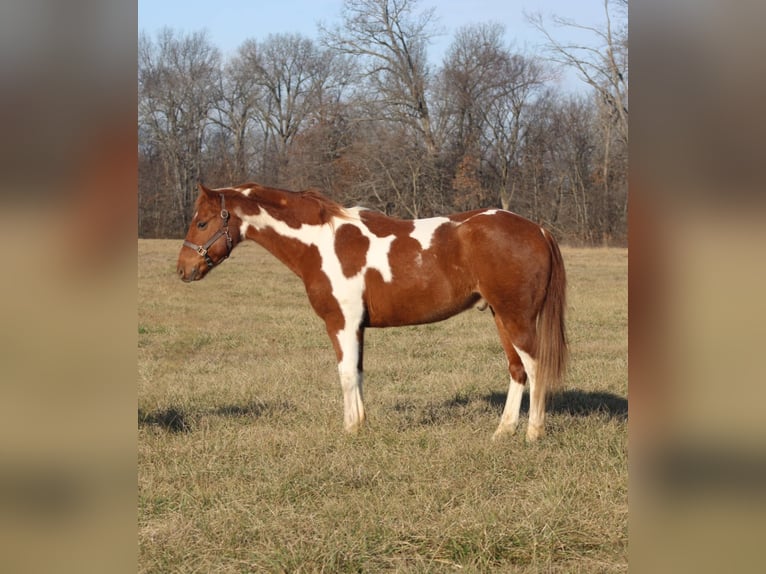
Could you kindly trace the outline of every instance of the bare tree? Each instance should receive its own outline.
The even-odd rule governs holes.
[[[563,196],[571,190],[571,178],[562,156],[562,141],[567,133],[558,115],[560,103],[551,90],[544,90],[529,106],[525,113],[523,141],[516,159],[514,181],[513,209],[536,221],[543,223],[550,228],[554,228],[559,218],[559,209]]]
[[[290,144],[302,128],[306,127],[316,115],[328,93],[344,83],[336,81],[335,57],[332,53],[319,49],[312,40],[296,34],[270,35],[262,44],[250,39],[239,50],[238,73],[247,75],[251,78],[254,85],[251,89],[257,96],[254,103],[253,118],[260,126],[263,140],[263,150],[262,167],[272,166],[271,170],[265,174],[270,181],[284,181],[287,176],[287,167]]]
[[[499,200],[502,207],[506,209],[510,208],[514,195],[517,190],[520,159],[520,153],[528,123],[526,110],[534,101],[543,84],[544,71],[536,60],[516,53],[507,62],[505,72],[506,86],[486,109],[487,127],[485,131],[486,150],[485,154],[489,167],[495,175],[495,195]]]
[[[201,164],[205,131],[210,122],[209,114],[215,103],[220,61],[219,51],[210,44],[205,34],[198,32],[187,35],[178,35],[169,28],[159,32],[156,43],[142,33],[139,42],[139,119],[147,138],[158,151],[165,171],[163,184],[169,186],[174,203],[170,207],[177,218],[172,227],[178,233],[186,227],[197,192],[197,184],[201,177]]]
[[[582,80],[594,89],[601,99],[617,129],[621,139],[627,144],[628,138],[628,57],[627,0],[603,0],[605,23],[600,27],[583,25],[554,15],[553,20],[555,25],[582,30],[593,35],[595,45],[561,43],[545,26],[541,14],[527,15],[528,20],[548,39],[548,49],[552,60],[575,69]],[[613,11],[619,13],[622,19],[615,23]]]
[[[519,159],[519,192],[515,199],[515,209],[555,230],[562,238],[584,244],[607,243],[624,240],[627,220],[619,213],[620,204],[626,200],[627,155],[611,156],[610,181],[606,186],[602,180],[604,156],[600,112],[593,99],[583,95],[562,95],[548,88],[530,105],[525,122],[525,135]]]
[[[345,0],[343,7],[343,27],[332,30],[320,26],[324,44],[342,53],[362,59],[361,67],[365,78],[369,84],[368,95],[376,98],[387,119],[400,122],[411,127],[421,136],[423,144],[431,155],[435,153],[436,147],[427,100],[428,69],[426,55],[427,44],[433,34],[432,29],[434,14],[433,8],[417,13],[417,0]]]
[[[227,144],[232,148],[228,151],[230,167],[226,171],[225,175],[230,182],[247,180],[250,170],[250,163],[248,159],[248,146],[250,139],[250,127],[259,99],[259,91],[254,76],[248,72],[242,53],[236,55],[226,64],[220,77],[218,88],[216,112],[213,116],[215,124],[221,132],[227,136]]]
[[[504,38],[503,26],[490,22],[459,29],[440,69],[428,69],[425,50],[434,31],[434,9],[421,10],[419,0],[344,0],[342,25],[332,30],[322,29],[322,45],[292,33],[245,41],[236,54],[224,61],[202,32],[188,34],[166,30],[151,39],[142,33],[139,42],[139,224],[142,235],[176,236],[185,228],[199,180],[224,185],[247,178],[298,189],[318,184],[343,203],[361,203],[397,216],[424,217],[452,210],[494,205],[513,209],[555,230],[565,240],[587,243],[624,241],[627,210],[627,33],[620,10],[628,5],[624,0],[605,1],[606,24],[601,27],[587,27],[555,18],[551,22],[591,33],[582,45],[557,43],[554,33],[548,33],[547,60],[573,66],[592,90],[583,95],[569,97],[548,83],[553,67],[539,54],[518,53]],[[544,31],[551,21],[531,18]]]
[[[603,0],[604,23],[600,26],[587,26],[559,17],[552,17],[555,25],[579,30],[589,33],[593,40],[591,44],[561,43],[546,27],[540,14],[528,16],[529,21],[548,39],[548,51],[552,60],[576,70],[581,79],[593,88],[598,106],[600,123],[601,163],[598,179],[601,185],[599,193],[603,200],[599,212],[604,216],[599,227],[605,241],[611,237],[615,229],[625,222],[627,215],[627,182],[625,178],[612,173],[612,166],[616,163],[624,169],[624,159],[627,154],[628,134],[628,55],[627,0]]]
[[[466,26],[459,30],[447,54],[441,76],[446,102],[444,112],[453,118],[449,123],[455,136],[454,147],[459,159],[454,186],[458,193],[469,193],[482,205],[490,201],[508,209],[514,196],[519,152],[523,137],[524,111],[543,81],[543,68],[535,59],[514,53],[503,43],[504,27],[495,23]],[[470,202],[458,201],[468,207],[479,207]],[[480,157],[482,166],[476,165]]]
[[[507,63],[509,56],[503,44],[504,27],[496,23],[469,25],[459,29],[445,57],[441,75],[441,82],[444,87],[443,96],[446,102],[442,112],[446,115],[457,151],[461,154],[469,150],[476,152],[484,125],[486,108],[504,87]]]

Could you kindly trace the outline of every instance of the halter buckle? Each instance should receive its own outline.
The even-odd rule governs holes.
[[[199,255],[203,257],[205,257],[207,254],[207,249],[203,246],[197,246],[197,248],[196,250]]]

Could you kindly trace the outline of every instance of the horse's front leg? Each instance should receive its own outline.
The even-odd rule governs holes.
[[[363,403],[363,334],[364,330],[361,321],[344,321],[342,328],[337,328],[332,321],[327,321],[327,328],[337,356],[339,373],[344,403],[344,427],[347,432],[355,432],[363,426],[365,419],[365,413]]]

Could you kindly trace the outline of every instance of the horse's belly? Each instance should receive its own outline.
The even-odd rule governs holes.
[[[453,316],[475,305],[481,297],[474,293],[439,293],[435,291],[412,291],[398,292],[391,290],[374,297],[368,297],[366,302],[367,318],[367,325],[371,327],[382,327],[401,326],[430,323],[443,320]]]

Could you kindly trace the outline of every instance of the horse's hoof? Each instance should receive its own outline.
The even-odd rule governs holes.
[[[502,426],[497,428],[497,429],[493,434],[491,440],[495,442],[502,439],[504,437],[511,436],[515,433],[516,427],[515,425],[511,426]]]
[[[526,440],[529,442],[535,442],[544,435],[544,428],[541,426],[533,426],[531,425],[527,427]]]
[[[345,432],[348,434],[357,434],[364,426],[364,420],[348,424],[345,425]]]

